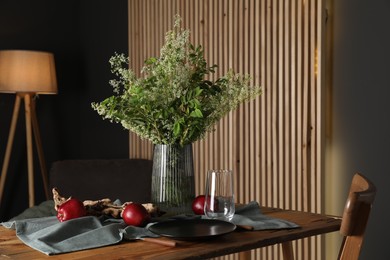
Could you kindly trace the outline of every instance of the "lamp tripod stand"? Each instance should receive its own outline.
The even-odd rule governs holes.
[[[11,124],[8,140],[1,173],[0,182],[0,203],[2,200],[6,177],[11,153],[19,111],[21,100],[24,99],[25,109],[26,137],[27,144],[28,174],[28,183],[29,205],[30,207],[34,206],[35,202],[34,180],[33,147],[32,132],[34,135],[41,171],[46,199],[49,199],[48,181],[46,165],[43,152],[38,123],[35,108],[35,93],[30,92],[26,93],[21,92],[16,94],[16,97]]]
[[[15,93],[16,97],[8,140],[3,163],[0,179],[0,204],[3,196],[7,172],[9,164],[12,148],[19,112],[21,101],[24,100],[25,110],[26,138],[27,148],[28,187],[29,205],[31,208],[35,203],[34,178],[33,133],[38,154],[46,199],[49,199],[48,180],[46,165],[44,157],[35,106],[35,96],[42,94],[57,94],[57,85],[54,55],[48,52],[23,50],[0,50],[0,93]]]

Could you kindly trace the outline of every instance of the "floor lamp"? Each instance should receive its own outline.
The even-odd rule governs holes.
[[[40,164],[46,198],[49,199],[48,181],[47,172],[36,114],[35,105],[35,97],[40,94],[57,94],[57,85],[54,58],[53,54],[45,52],[18,50],[4,50],[0,52],[0,93],[15,93],[16,97],[7,145],[0,178],[0,204],[4,191],[5,183],[12,147],[21,101],[24,100],[25,110],[26,134],[27,145],[28,173],[28,183],[29,205],[31,208],[35,203],[34,179],[33,158],[33,144],[32,133],[34,137]]]

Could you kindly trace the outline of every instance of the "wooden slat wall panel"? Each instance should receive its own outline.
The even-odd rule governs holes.
[[[174,14],[180,14],[183,19],[183,26],[191,30],[191,40],[196,45],[204,45],[205,57],[209,64],[219,64],[218,70],[212,79],[219,77],[231,68],[238,72],[251,74],[254,84],[263,86],[264,94],[255,100],[244,104],[221,120],[216,126],[216,131],[194,144],[194,162],[196,177],[196,193],[204,193],[205,173],[210,168],[232,168],[235,173],[235,189],[237,202],[244,203],[254,200],[258,201],[263,205],[316,212],[322,211],[323,137],[323,101],[324,35],[324,0],[147,0],[129,0],[129,53],[131,61],[130,67],[138,73],[141,69],[145,59],[151,56],[157,56],[164,41],[165,32],[172,28]],[[320,238],[313,238],[294,242],[296,259],[323,259]],[[152,158],[154,148],[149,142],[141,140],[134,134],[130,133],[129,149],[131,158]],[[252,259],[281,259],[280,247],[276,246],[250,252]],[[237,259],[239,255],[233,255],[222,259]]]

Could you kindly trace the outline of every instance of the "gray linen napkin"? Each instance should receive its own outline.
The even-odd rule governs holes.
[[[99,218],[92,216],[88,216],[69,220],[61,223],[55,216],[51,217],[45,217],[11,221],[0,223],[5,227],[15,229],[17,237],[27,245],[36,250],[48,255],[51,255],[76,251],[110,245],[118,243],[124,239],[131,240],[140,239],[144,237],[157,237],[159,236],[151,232],[146,228],[126,226],[123,221],[124,220]]]
[[[121,241],[123,236],[119,229],[124,226],[120,223],[110,223],[105,225],[97,218],[92,216],[88,216],[69,220],[62,223],[55,217],[48,217],[28,219],[2,223],[6,227],[15,229],[17,237],[27,245],[45,254],[50,255],[75,251],[109,245],[117,243]]]
[[[252,202],[237,208],[234,216],[233,217],[232,222],[236,225],[241,225],[252,226],[256,230],[280,229],[296,228],[300,226],[292,222],[281,219],[270,217],[265,215],[261,213],[260,207],[256,201],[252,201]]]
[[[144,237],[159,237],[148,230],[148,226],[155,224],[151,222],[147,227],[143,228],[131,226],[126,226],[122,219],[117,219],[88,216],[70,220],[63,222],[59,222],[55,216],[24,219],[15,218],[7,222],[0,223],[5,227],[15,229],[17,237],[27,245],[47,255],[51,255],[76,251],[110,245],[118,243],[124,239],[129,240],[140,239]],[[248,225],[253,226],[255,230],[294,228],[299,226],[295,224],[281,219],[272,218],[261,214],[260,208],[257,202],[252,202],[237,209],[232,221],[235,225]],[[199,218],[202,216],[188,215],[177,216],[174,218]],[[165,219],[155,219],[152,221],[160,221]]]
[[[121,230],[124,239],[128,240],[132,240],[141,239],[145,237],[158,237],[160,236],[148,230],[148,227],[153,224],[156,224],[154,223],[149,223],[145,228],[132,226],[127,226],[125,229]]]

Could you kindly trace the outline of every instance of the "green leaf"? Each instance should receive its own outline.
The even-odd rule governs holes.
[[[195,95],[196,97],[200,96],[203,91],[200,87],[197,87],[195,90]]]
[[[202,110],[196,109],[192,111],[190,115],[191,117],[198,118],[202,118],[203,116],[202,112],[200,111]]]
[[[174,136],[178,136],[180,134],[181,128],[180,124],[177,120],[174,124],[174,127],[173,132]]]
[[[146,59],[144,63],[147,65],[150,65],[156,63],[157,59],[155,57],[151,57],[147,59]]]

